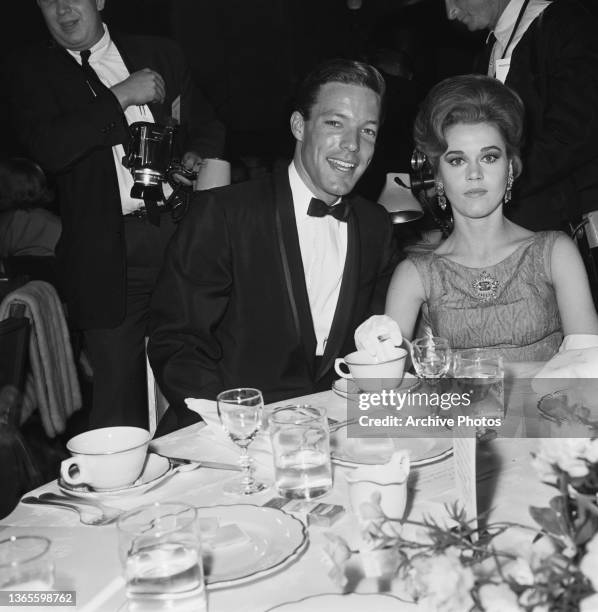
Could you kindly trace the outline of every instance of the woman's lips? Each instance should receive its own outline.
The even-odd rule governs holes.
[[[486,194],[488,191],[484,189],[471,189],[473,190],[466,191],[464,195],[468,197],[480,197]]]

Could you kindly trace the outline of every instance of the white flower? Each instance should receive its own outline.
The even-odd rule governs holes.
[[[587,545],[586,549],[586,553],[582,559],[580,565],[580,569],[582,572],[590,581],[595,590],[598,590],[598,534],[595,534],[592,539]]]
[[[550,471],[547,469],[546,464],[556,466],[567,473],[572,477],[584,477],[589,473],[588,466],[585,457],[586,451],[591,443],[590,439],[584,438],[553,438],[542,440],[538,451],[533,461],[534,467],[539,470],[539,475],[543,478],[550,475]]]
[[[587,446],[585,450],[584,456],[587,461],[591,463],[598,463],[598,439],[593,439],[595,440],[590,441]]]
[[[598,593],[596,593],[587,597],[580,601],[580,605],[579,612],[594,612],[598,611]]]
[[[534,575],[529,563],[520,557],[515,560],[509,561],[502,569],[504,576],[513,580],[523,586],[529,586],[534,584]]]
[[[328,568],[328,576],[337,584],[342,587],[346,585],[348,581],[345,572],[345,564],[351,556],[351,551],[344,540],[335,534],[329,533],[324,534],[329,541],[322,550],[322,559],[324,563]]]
[[[586,545],[586,552],[594,554],[598,554],[598,534],[594,534],[594,535],[591,540],[588,541]]]
[[[518,605],[516,594],[505,584],[496,585],[494,584],[485,584],[479,590],[479,596],[484,612],[519,612],[524,609]]]
[[[449,548],[444,554],[433,556],[417,557],[412,560],[412,569],[410,573],[414,595],[417,599],[418,608],[419,612],[460,612],[472,608],[473,602],[470,592],[475,580],[472,569],[461,566],[458,550]]]

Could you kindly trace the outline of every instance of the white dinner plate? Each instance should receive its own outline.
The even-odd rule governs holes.
[[[333,382],[332,387],[333,392],[343,398],[357,400],[359,399],[360,391],[356,383],[351,379],[339,378]],[[413,374],[405,373],[400,385],[394,391],[405,391],[411,388],[418,383],[418,379]]]
[[[299,519],[279,509],[246,504],[222,505],[197,508],[198,518],[216,517],[220,528],[230,525],[235,525],[248,537],[243,541],[229,545],[213,547],[208,545],[203,546],[204,572],[208,588],[217,589],[251,581],[266,576],[294,562],[307,546],[308,539],[306,527]]]
[[[385,463],[389,461],[393,453],[399,450],[408,450],[410,455],[410,462],[412,467],[419,467],[440,461],[450,456],[453,451],[453,445],[452,438],[421,438],[403,437],[371,438],[363,437],[347,438],[347,427],[346,425],[330,434],[331,455],[332,461],[337,464],[350,467],[356,467],[362,465],[372,465]]]
[[[66,483],[60,476],[57,482],[58,486],[63,493],[74,497],[94,499],[105,497],[140,494],[166,477],[174,467],[166,457],[153,453],[148,453],[147,459],[141,475],[132,485],[116,489],[112,489],[97,491],[86,485],[71,485]]]
[[[408,612],[415,611],[417,607],[415,603],[407,602],[389,594],[375,593],[362,594],[356,593],[344,594],[322,594],[303,598],[299,600],[286,602],[269,609],[267,612],[312,612],[316,611],[337,612],[362,612],[366,610],[378,612]]]

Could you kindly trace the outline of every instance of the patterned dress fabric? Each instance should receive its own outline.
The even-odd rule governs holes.
[[[426,297],[422,310],[423,325],[429,326],[434,335],[446,337],[453,349],[482,347],[493,348],[507,361],[538,361],[550,359],[557,351],[563,339],[562,327],[555,292],[549,273],[552,248],[560,232],[547,231],[538,233],[499,263],[485,268],[473,268],[461,265],[433,252],[408,254],[422,279]]]

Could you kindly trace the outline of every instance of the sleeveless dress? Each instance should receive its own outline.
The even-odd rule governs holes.
[[[553,245],[561,232],[547,231],[538,233],[499,263],[485,268],[472,268],[458,264],[434,252],[408,254],[422,280],[426,298],[422,308],[422,323],[430,327],[434,335],[447,338],[453,349],[484,347],[493,348],[507,361],[538,361],[550,359],[557,351],[564,337],[554,288],[550,279],[550,261]]]

